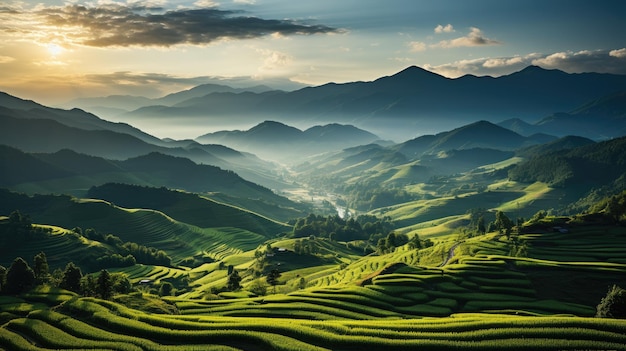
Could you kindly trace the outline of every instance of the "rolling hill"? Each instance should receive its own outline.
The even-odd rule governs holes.
[[[143,140],[130,134],[106,129],[82,129],[83,125],[69,126],[50,118],[36,118],[38,114],[33,115],[32,111],[5,110],[0,111],[0,138],[3,144],[28,152],[39,153],[49,153],[67,149],[88,155],[120,160],[140,156],[154,152],[179,157],[189,158],[197,163],[209,164],[240,173],[252,181],[277,189],[287,186],[276,177],[276,165],[262,160],[249,153],[241,153],[220,145],[203,145],[193,141],[166,142],[150,137],[160,141],[155,144]],[[85,118],[84,114],[78,114],[77,119]]]
[[[556,139],[555,137],[540,135],[536,135],[529,137],[524,137],[508,129],[496,125],[487,121],[479,121],[452,130],[434,135],[425,135],[399,144],[393,147],[393,149],[404,154],[411,159],[416,159],[425,154],[435,154],[442,151],[471,149],[474,148],[484,148],[507,151],[515,150],[524,146],[543,143]]]
[[[76,108],[69,110],[57,109],[44,106],[29,100],[23,100],[0,91],[0,115],[14,118],[25,119],[38,119],[51,120],[62,124],[69,127],[92,131],[109,131],[131,135],[145,142],[160,145],[164,144],[161,140],[127,124],[123,123],[115,123],[104,120],[92,114]]]
[[[214,257],[228,253],[237,253],[250,250],[290,228],[285,225],[251,212],[216,202],[207,198],[192,194],[168,190],[164,188],[153,188],[115,184],[109,184],[91,189],[90,195],[115,200],[115,204],[98,199],[78,199],[63,195],[41,195],[29,196],[0,189],[0,213],[7,215],[16,210],[29,215],[35,223],[40,223],[62,228],[92,228],[104,235],[111,233],[126,241],[138,243],[165,251],[178,263],[184,259],[194,256],[197,264],[202,263],[204,257]],[[35,250],[43,248],[39,245]]]
[[[626,147],[626,136],[607,141],[598,143],[583,142],[582,146],[554,151],[548,146],[545,152],[535,154],[509,171],[509,176],[514,180],[525,182],[541,181],[558,187],[583,186],[588,192],[592,188],[611,184],[616,187],[622,187],[624,176],[626,172],[626,160],[624,151]]]
[[[35,153],[31,154],[6,146],[0,146],[0,167],[3,171],[0,177],[0,186],[30,193],[45,193],[70,194],[81,197],[86,195],[89,188],[111,182],[178,189],[201,193],[224,193],[220,198],[225,202],[245,207],[248,202],[261,213],[267,216],[285,221],[303,215],[307,207],[278,195],[268,189],[243,179],[233,172],[208,165],[199,165],[185,158],[166,155],[155,152],[121,161],[80,154],[66,149],[53,153]]]

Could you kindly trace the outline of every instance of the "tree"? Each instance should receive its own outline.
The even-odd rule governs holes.
[[[81,292],[81,280],[83,276],[80,268],[76,266],[73,262],[69,262],[66,266],[64,271],[62,277],[59,287],[68,290],[75,292]]]
[[[19,294],[25,291],[30,288],[34,284],[35,280],[35,275],[33,271],[26,261],[20,257],[17,257],[13,262],[9,268],[6,274],[6,292],[13,294]]]
[[[278,283],[278,279],[281,275],[278,269],[275,268],[270,271],[266,277],[266,279],[267,283],[273,287],[274,295],[276,292],[276,286]]]
[[[486,233],[486,229],[484,216],[481,215],[478,219],[477,224],[477,230],[480,234],[484,234]]]
[[[173,291],[174,291],[174,286],[169,282],[163,282],[160,287],[159,291],[159,295],[162,296],[171,296]]]
[[[110,299],[113,294],[113,284],[112,279],[110,274],[107,270],[103,269],[99,273],[96,284],[96,292],[97,296],[103,299]]]
[[[229,276],[228,275],[227,287],[229,291],[236,291],[241,289],[241,287],[240,283],[242,279],[237,271],[233,269],[233,270]]]
[[[96,281],[93,275],[87,275],[82,278],[80,282],[80,289],[83,295],[86,296],[96,296]]]
[[[497,211],[496,214],[495,227],[501,232],[499,233],[503,233],[507,234],[507,238],[510,234],[510,232],[514,225],[512,221],[507,217],[505,213],[501,211]]]
[[[40,285],[48,282],[50,277],[49,268],[46,255],[42,250],[41,252],[34,256],[34,263],[33,270],[35,275],[36,283]]]
[[[263,296],[267,294],[267,285],[262,282],[262,280],[258,279],[257,279],[249,286],[249,290],[253,293],[258,296]]]
[[[596,317],[603,318],[618,318],[622,319],[626,318],[626,291],[617,285],[613,285],[609,290],[606,295],[597,306],[597,310]]]
[[[409,240],[408,245],[410,249],[421,249],[422,247],[422,243],[419,234],[415,233],[413,237]]]
[[[111,274],[112,287],[114,292],[120,294],[129,294],[132,290],[132,284],[128,278],[127,274],[120,272]]]
[[[7,270],[4,266],[0,265],[0,292],[1,292],[5,289],[6,281],[6,276]]]

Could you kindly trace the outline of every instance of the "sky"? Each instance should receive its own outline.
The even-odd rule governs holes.
[[[394,74],[412,64],[451,78],[466,74],[498,76],[518,71],[529,65],[575,73],[581,72],[626,73],[626,1],[586,0],[319,0],[312,1],[270,0],[52,0],[26,1],[0,0],[0,91],[49,105],[62,104],[76,98],[113,95],[131,95],[157,97],[204,83],[220,81],[230,85],[249,86],[263,83],[282,90],[334,82],[368,81]]]

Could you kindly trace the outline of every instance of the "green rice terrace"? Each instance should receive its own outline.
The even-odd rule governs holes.
[[[436,222],[393,229],[393,217],[382,219],[371,215],[345,220],[335,216],[310,216],[287,224],[187,193],[168,193],[168,204],[126,206],[121,199],[77,199],[65,196],[29,196],[5,192],[2,207],[0,246],[0,350],[455,350],[626,350],[626,320],[615,318],[624,315],[624,291],[614,286],[626,284],[626,241],[623,218],[614,205],[624,206],[624,194],[591,207],[590,213],[566,217],[548,216],[543,211],[516,226],[499,210],[490,225],[474,224],[473,214],[445,217]],[[205,216],[187,210],[199,205],[216,214]],[[7,210],[17,203],[29,216]],[[33,279],[25,285],[19,285],[27,275]],[[526,187],[521,196],[531,193]]]

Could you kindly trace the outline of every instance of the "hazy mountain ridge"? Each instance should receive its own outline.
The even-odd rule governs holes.
[[[3,109],[0,105],[0,136],[2,143],[27,152],[44,153],[54,152],[64,149],[70,149],[80,153],[117,160],[140,156],[153,152],[157,152],[174,156],[191,158],[196,163],[209,164],[240,172],[253,181],[275,188],[285,186],[270,177],[265,173],[272,172],[275,168],[271,163],[261,160],[249,153],[243,154],[224,146],[202,145],[193,141],[169,142],[158,139],[132,127],[102,120],[93,115],[77,110],[68,111],[51,109],[46,107],[26,110]],[[15,102],[24,107],[31,107],[34,103],[7,96],[10,104]]]
[[[426,135],[404,142],[392,147],[395,150],[404,154],[411,159],[416,159],[425,154],[435,154],[442,151],[471,149],[476,148],[483,148],[510,151],[523,147],[544,142],[546,138],[554,140],[557,137],[545,137],[541,136],[533,137],[524,137],[510,130],[496,125],[485,120],[476,122],[445,132],[434,135]]]
[[[534,66],[530,66],[518,72],[496,78],[467,75],[453,80],[413,66],[398,73],[369,82],[331,83],[280,94],[255,93],[220,95],[209,94],[192,102],[188,101],[179,107],[151,109],[147,107],[129,114],[129,118],[141,117],[180,117],[201,116],[205,118],[222,119],[228,116],[242,118],[246,116],[276,120],[286,123],[293,121],[307,121],[312,124],[327,121],[351,124],[388,135],[393,135],[391,127],[396,127],[396,137],[400,132],[403,137],[418,134],[420,130],[445,130],[481,119],[494,122],[514,118],[534,121],[559,111],[570,111],[592,100],[626,90],[626,76],[594,73],[570,74],[556,70],[547,70]]]
[[[265,121],[247,130],[223,131],[206,134],[195,139],[203,143],[216,143],[251,152],[270,158],[287,160],[293,157],[304,157],[315,154],[368,143],[379,140],[378,136],[350,125],[330,124],[322,126],[314,126],[303,131],[294,127],[273,121]]]
[[[269,216],[280,213],[279,219],[284,220],[301,215],[306,207],[288,200],[259,185],[243,179],[234,172],[208,165],[199,165],[186,158],[171,156],[155,152],[121,161],[111,160],[82,154],[66,149],[53,153],[41,153],[31,154],[6,146],[0,145],[0,167],[3,171],[0,177],[0,186],[27,192],[47,192],[71,194],[77,196],[84,196],[90,187],[110,182],[114,182],[157,187],[165,187],[203,193],[223,193],[227,195],[226,202],[232,201],[240,205],[245,203],[249,199],[263,203],[265,207],[254,206],[259,212]]]
[[[241,88],[236,88],[226,85],[220,84],[209,83],[196,86],[190,89],[168,94],[159,98],[149,98],[141,96],[121,95],[111,95],[104,97],[91,97],[75,99],[61,105],[66,108],[72,108],[76,107],[106,116],[116,115],[126,113],[143,107],[160,105],[163,106],[172,106],[187,100],[200,97],[214,93],[236,93],[249,92],[260,93],[275,90],[265,85],[258,85]]]
[[[24,100],[6,93],[0,92],[0,113],[4,116],[26,119],[47,119],[55,121],[69,127],[73,127],[86,130],[108,130],[131,135],[143,141],[159,145],[163,144],[161,140],[125,123],[116,123],[104,120],[92,114],[76,108],[69,110],[58,109],[44,106],[29,100]]]

